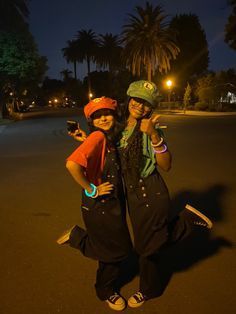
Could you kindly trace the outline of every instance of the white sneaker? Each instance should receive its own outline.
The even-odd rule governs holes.
[[[194,225],[202,227],[207,227],[205,228],[211,229],[213,225],[212,221],[206,216],[196,209],[188,204],[185,206],[185,210],[186,209],[190,212],[192,221]]]
[[[57,239],[57,243],[61,245],[61,244],[65,244],[69,242],[71,231],[74,229],[75,225],[74,226],[67,230]]]
[[[128,303],[129,307],[134,308],[141,307],[139,306],[143,305],[146,300],[145,296],[140,292],[137,292],[131,296],[128,300]]]
[[[124,310],[126,306],[126,302],[124,298],[117,293],[115,293],[109,297],[106,301],[111,309],[118,311],[120,311]]]

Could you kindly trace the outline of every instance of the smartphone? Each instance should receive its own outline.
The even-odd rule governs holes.
[[[71,120],[67,120],[67,128],[68,132],[74,133],[78,128],[79,130],[79,125],[77,121]]]

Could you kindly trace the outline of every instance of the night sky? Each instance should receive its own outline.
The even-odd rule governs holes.
[[[72,70],[72,65],[68,65],[62,55],[61,49],[67,46],[67,40],[72,40],[79,30],[84,29],[86,30],[91,29],[98,34],[112,33],[114,35],[120,34],[122,27],[127,21],[129,13],[135,13],[134,9],[136,5],[144,6],[147,0],[31,0],[30,7],[30,29],[34,37],[39,49],[39,53],[47,57],[49,69],[47,74],[51,78],[55,78],[60,79],[60,72],[64,69],[68,69]],[[206,33],[210,55],[210,60],[209,69],[216,71],[236,67],[236,51],[230,48],[224,42],[224,27],[227,21],[228,16],[232,12],[232,8],[227,6],[227,0],[164,0],[160,1],[150,0],[153,5],[162,5],[165,13],[172,17],[177,14],[190,13],[196,14],[199,18],[200,22]],[[86,73],[86,67],[80,64],[77,70],[79,78],[83,78]]]

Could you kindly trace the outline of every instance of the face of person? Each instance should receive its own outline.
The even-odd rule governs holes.
[[[147,114],[151,112],[152,109],[150,104],[146,101],[140,98],[132,97],[129,102],[129,108],[128,106],[129,112],[130,114],[133,118],[138,119],[144,118]]]
[[[102,110],[97,110],[97,111],[93,113],[92,117],[91,117],[93,121],[93,125],[97,128],[101,129],[105,131],[109,131],[114,125],[115,120],[113,114],[111,110],[107,109],[100,109]]]

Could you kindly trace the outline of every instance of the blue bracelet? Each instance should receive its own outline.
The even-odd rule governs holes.
[[[90,187],[93,189],[91,193],[90,193],[85,189],[84,191],[86,196],[90,197],[94,197],[95,196],[97,192],[97,188],[94,184],[90,183]]]

